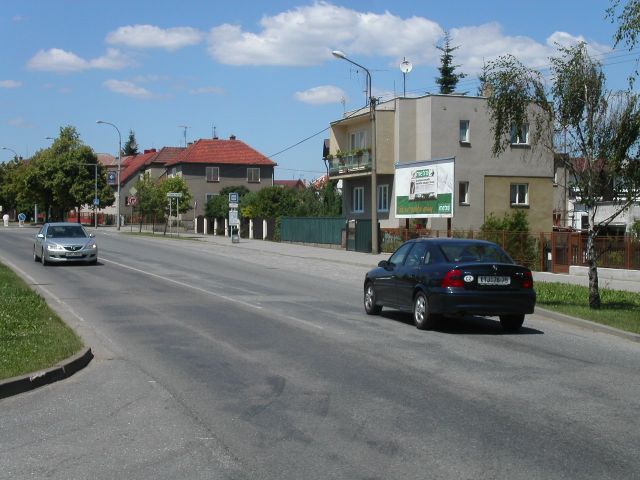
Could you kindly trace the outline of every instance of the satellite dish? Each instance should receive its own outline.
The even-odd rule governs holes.
[[[405,59],[404,59],[402,63],[400,65],[400,69],[403,74],[406,74],[412,71],[413,66],[411,62]]]

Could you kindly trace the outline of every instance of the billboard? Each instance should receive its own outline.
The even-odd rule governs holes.
[[[454,185],[454,158],[441,159],[405,164],[395,164],[395,183],[394,187],[396,207],[396,218],[403,218],[453,217]]]

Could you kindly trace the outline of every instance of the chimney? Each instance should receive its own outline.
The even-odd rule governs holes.
[[[152,149],[146,149],[144,150],[144,154],[157,152],[155,148]]]
[[[229,138],[231,140],[236,140],[236,136],[232,134]]]

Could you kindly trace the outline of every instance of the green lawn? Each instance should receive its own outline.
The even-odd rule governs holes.
[[[640,294],[631,292],[604,289],[600,289],[601,301],[601,308],[597,310],[591,310],[588,305],[588,288],[582,286],[558,283],[536,282],[535,287],[537,295],[537,306],[572,316],[603,324],[623,330],[635,333],[640,333]]]
[[[78,337],[48,306],[43,298],[36,293],[7,267],[0,263],[0,379],[9,378],[54,366],[58,362],[79,352],[83,345]]]

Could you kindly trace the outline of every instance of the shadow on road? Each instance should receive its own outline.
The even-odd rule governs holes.
[[[483,335],[537,335],[544,334],[544,332],[527,326],[527,317],[522,328],[517,332],[504,332],[497,318],[491,318],[475,316],[466,316],[464,317],[445,317],[440,320],[434,331],[450,334]],[[388,319],[414,327],[412,315],[408,313],[391,310],[383,310],[381,316]]]

